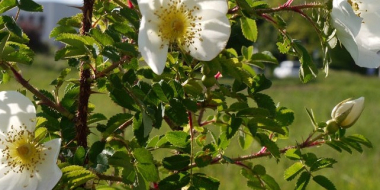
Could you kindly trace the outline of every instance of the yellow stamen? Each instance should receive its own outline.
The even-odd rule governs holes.
[[[168,4],[166,8],[160,7],[162,8],[153,13],[158,17],[159,21],[158,27],[159,31],[159,36],[162,40],[161,48],[165,45],[169,45],[171,43],[176,43],[180,45],[189,47],[190,45],[194,44],[194,39],[198,38],[202,41],[200,33],[202,29],[201,28],[201,23],[196,24],[203,18],[194,15],[194,11],[200,10],[198,6],[191,7],[191,8],[181,2],[181,0],[169,0]]]
[[[0,144],[4,146],[5,148],[1,150],[2,163],[8,170],[3,174],[6,175],[11,171],[15,173],[21,173],[27,171],[32,173],[30,175],[31,179],[34,175],[32,174],[37,171],[36,168],[37,165],[42,163],[46,155],[41,152],[46,148],[41,144],[34,140],[34,133],[28,131],[25,124],[18,129],[16,129],[12,126],[10,131],[6,133],[2,132],[5,134],[5,138],[0,138]]]

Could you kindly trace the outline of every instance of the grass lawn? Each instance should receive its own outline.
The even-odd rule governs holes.
[[[306,107],[313,110],[318,121],[325,121],[330,119],[330,114],[333,107],[341,101],[350,97],[355,98],[362,96],[366,98],[364,111],[361,117],[354,126],[347,131],[347,135],[359,133],[370,139],[374,145],[373,149],[365,149],[363,155],[355,152],[352,155],[346,152],[340,153],[326,146],[305,150],[315,152],[320,156],[329,157],[337,159],[338,163],[334,165],[334,169],[330,169],[322,170],[321,174],[327,176],[336,185],[337,189],[375,189],[380,186],[380,182],[377,178],[380,174],[380,170],[377,168],[380,164],[380,149],[376,145],[380,143],[378,128],[380,124],[380,118],[378,114],[380,110],[379,102],[380,90],[377,89],[380,83],[379,79],[375,77],[368,77],[347,72],[331,71],[329,76],[326,78],[322,75],[312,82],[308,84],[301,84],[298,79],[273,80],[273,85],[271,89],[263,92],[270,95],[276,103],[278,103],[295,111],[296,120],[290,128],[290,139],[280,141],[280,146],[292,145],[303,140],[312,129],[311,124],[305,110]],[[51,91],[55,88],[49,85],[58,75],[59,72],[66,66],[64,62],[53,62],[51,57],[37,56],[34,67],[22,66],[23,74],[26,79],[30,79],[30,83],[39,88]],[[221,180],[220,190],[230,190],[235,189],[244,190],[249,188],[245,186],[246,181],[240,174],[240,168],[232,165],[224,165],[207,167],[207,173]],[[275,177],[282,189],[293,189],[296,181],[287,182],[283,178],[283,170],[291,165],[291,161],[283,159],[278,163],[273,159],[261,159],[251,160],[252,163],[265,165],[267,169],[267,173]],[[109,116],[113,115],[121,110],[115,108],[114,104],[107,102],[107,94],[97,94],[92,96],[91,101],[98,106],[95,110]],[[242,151],[234,139],[235,147],[227,155],[231,157],[257,152],[260,148],[255,142],[247,151]],[[0,90],[15,90],[22,87],[14,81],[4,85],[0,84]],[[321,189],[312,182],[308,189]],[[73,71],[68,78],[77,78],[76,73]]]

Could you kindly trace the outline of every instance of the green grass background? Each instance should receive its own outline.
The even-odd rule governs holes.
[[[342,100],[349,98],[357,98],[361,96],[365,96],[365,108],[361,117],[354,126],[347,131],[347,134],[362,134],[371,140],[374,146],[373,149],[364,148],[364,153],[353,152],[353,155],[346,152],[340,153],[326,146],[311,148],[303,151],[310,151],[315,153],[319,156],[334,158],[338,160],[333,169],[325,169],[318,173],[318,174],[327,176],[336,186],[338,190],[343,189],[377,189],[380,185],[378,178],[380,175],[380,160],[379,156],[380,150],[378,145],[380,142],[379,134],[380,116],[380,99],[380,80],[376,77],[369,77],[342,71],[330,71],[330,75],[325,78],[322,73],[316,80],[307,84],[303,84],[297,79],[287,79],[281,80],[273,79],[273,84],[272,88],[264,92],[271,96],[276,103],[289,108],[295,112],[295,121],[290,127],[290,138],[286,140],[280,140],[279,143],[281,147],[288,145],[294,145],[307,137],[312,128],[311,124],[304,108],[309,108],[313,110],[318,121],[325,121],[330,119],[330,113],[333,107]],[[57,77],[59,72],[66,66],[66,62],[54,62],[52,57],[38,55],[33,66],[21,66],[23,75],[32,84],[38,88],[51,91],[55,88],[49,84]],[[232,190],[236,189],[243,190],[250,189],[245,185],[246,181],[240,174],[240,170],[239,166],[225,164],[227,165],[214,165],[201,170],[214,177],[220,179],[221,183],[220,190]],[[249,161],[255,164],[261,164],[265,166],[268,174],[273,176],[280,185],[282,189],[293,189],[296,180],[288,182],[283,179],[283,171],[293,163],[284,158],[278,163],[273,159],[261,158]],[[96,94],[91,97],[91,102],[98,106],[94,111],[103,113],[107,116],[111,116],[121,111],[112,103],[108,101],[107,94]],[[234,139],[229,151],[226,152],[227,156],[234,157],[257,152],[261,148],[255,143],[247,150],[243,151],[237,144],[237,139]],[[22,87],[13,80],[12,82],[0,85],[0,90],[16,90]],[[308,189],[323,189],[312,182],[311,182]],[[73,71],[68,78],[77,78],[77,72]],[[96,139],[96,134],[90,138]],[[162,130],[166,130],[165,126]]]

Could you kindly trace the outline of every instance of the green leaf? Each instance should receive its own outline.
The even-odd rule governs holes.
[[[41,107],[44,113],[54,118],[59,118],[61,116],[60,113],[50,107],[45,105],[41,105]],[[53,94],[45,90],[40,90],[40,94],[41,93],[47,97],[49,99],[54,102],[55,102],[55,98],[54,98]],[[35,100],[40,100],[36,97],[34,97]]]
[[[311,176],[311,174],[305,171],[300,175],[300,176],[297,181],[295,190],[305,190],[310,180]]]
[[[100,113],[97,113],[90,115],[88,118],[87,124],[89,125],[102,121],[107,120],[107,117]]]
[[[68,141],[73,140],[75,138],[76,134],[75,124],[70,120],[64,117],[63,117],[58,125],[60,127],[62,134],[63,139],[67,140]],[[58,124],[54,124],[52,121],[52,126],[56,127],[55,126]],[[47,119],[50,120],[51,118]],[[47,127],[48,129],[50,128],[48,127]],[[58,122],[57,120],[56,122]]]
[[[170,85],[165,82],[163,80],[158,83],[153,84],[152,88],[155,93],[158,97],[159,99],[166,103],[169,103],[169,99],[170,101],[174,96],[174,92]]]
[[[236,117],[269,117],[270,115],[269,111],[265,109],[261,108],[247,108],[242,110],[238,112],[237,111]]]
[[[114,48],[116,47],[110,46],[104,46],[101,52],[101,54],[105,57],[109,58],[112,62],[119,62],[121,57],[119,54],[118,49]]]
[[[117,151],[110,157],[108,161],[110,165],[116,166],[119,167],[124,167],[122,168],[127,169],[131,170],[133,167],[133,166],[131,162],[130,156],[126,152],[122,151]]]
[[[40,127],[36,129],[34,133],[35,135],[34,141],[35,140],[37,142],[39,142],[44,139],[48,132],[47,128],[43,127]]]
[[[268,3],[267,5],[266,1],[254,1],[250,3],[251,7],[256,8],[267,8],[268,7]]]
[[[190,164],[190,156],[185,154],[179,154],[181,155],[176,155],[168,157],[165,157],[162,161],[163,167],[169,170],[180,170],[186,167]]]
[[[51,85],[55,85],[57,89],[58,88],[63,84],[63,83],[66,76],[70,73],[71,69],[70,68],[66,68],[62,70],[59,77],[52,82]]]
[[[267,175],[262,175],[261,178],[269,188],[269,189],[274,190],[280,190],[280,187],[273,177],[270,176],[266,174]]]
[[[239,111],[250,107],[248,105],[246,102],[236,102],[232,104],[231,104],[228,109],[224,110],[230,112],[234,112]]]
[[[103,173],[107,171],[108,168],[109,170],[108,158],[106,154],[98,154],[96,157],[96,165],[94,165],[95,167],[94,166],[95,171],[99,173]]]
[[[256,93],[262,91],[271,87],[272,83],[270,80],[265,77],[265,75],[261,74],[257,75],[253,78],[251,93]]]
[[[90,31],[90,35],[97,41],[103,45],[105,46],[112,45],[114,44],[114,40],[109,35],[105,33],[103,33],[97,28],[92,28]]]
[[[183,125],[188,123],[188,116],[187,111],[184,105],[177,99],[174,99],[170,100],[170,107],[166,108],[165,111],[165,115],[172,121],[178,125]]]
[[[313,179],[313,180],[321,186],[328,190],[336,190],[335,186],[334,185],[329,179],[324,176],[320,175],[316,175],[318,176],[314,176]]]
[[[266,171],[265,167],[259,164],[258,164],[254,166],[252,170],[256,175],[261,175],[259,176],[263,175],[266,175]]]
[[[302,154],[302,157],[305,162],[306,165],[310,167],[316,162],[317,162],[318,158],[314,153],[305,153],[307,154]]]
[[[190,177],[189,173],[185,172],[181,172],[179,173],[175,173],[173,174],[168,176],[160,181],[158,185],[160,189],[167,190],[181,189],[181,188],[186,186],[190,181]]]
[[[135,29],[138,29],[140,24],[139,19],[139,14],[138,16],[137,12],[132,9],[128,8],[124,8],[120,10],[120,14],[124,17],[133,25]]]
[[[49,38],[54,38],[58,36],[63,33],[70,33],[74,34],[77,33],[76,29],[74,27],[66,26],[58,26],[54,28],[50,33]]]
[[[17,6],[22,10],[30,12],[41,12],[43,11],[43,7],[41,5],[36,3],[32,0],[19,0],[19,1]]]
[[[140,112],[138,112],[134,115],[133,120],[133,124],[132,122],[134,135],[136,137],[137,141],[140,145],[142,145],[149,139],[145,137],[145,127],[143,121],[143,114]]]
[[[247,168],[243,168],[240,170],[240,174],[246,178],[248,180],[254,181],[257,177],[253,172],[253,171]],[[249,162],[248,164],[250,164]]]
[[[135,183],[137,177],[138,177],[136,173],[137,173],[134,169],[131,163],[131,167],[125,167],[122,171],[122,175],[123,183],[131,185]]]
[[[289,39],[287,38],[283,38],[284,41],[281,43],[282,42],[277,42],[276,45],[277,45],[280,52],[280,53],[285,54],[287,54],[289,51],[291,47],[291,45],[289,44],[291,44]]]
[[[85,48],[83,46],[79,47],[67,46],[63,48],[57,51],[56,50],[55,57],[55,61],[57,61],[64,58],[80,58],[86,56],[87,52]]]
[[[295,117],[294,114],[293,110],[291,110],[287,108],[283,107],[278,107],[276,113],[275,120],[279,125],[284,126],[290,126],[293,122]]]
[[[151,117],[145,112],[143,112],[142,115],[143,122],[144,128],[144,138],[148,138],[151,131],[152,131],[153,127],[153,122]]]
[[[98,47],[100,46],[96,41],[95,39],[89,36],[83,36],[78,34],[66,33],[60,33],[56,38],[56,40],[75,47],[80,47],[84,45],[92,46],[95,44],[99,45],[98,46]]]
[[[204,151],[200,151],[195,155],[195,159],[194,160],[197,165],[197,167],[201,168],[206,166],[210,164],[212,160],[212,157],[210,153]]]
[[[292,160],[301,160],[301,157],[302,155],[299,149],[296,149],[292,148],[294,149],[289,149],[285,152],[285,156],[289,159]]]
[[[280,153],[279,148],[276,143],[272,141],[272,140],[268,138],[268,136],[262,133],[257,133],[255,137],[260,143],[263,146],[267,147],[267,148],[275,158],[279,159],[280,157]]]
[[[241,50],[242,56],[243,54],[244,59],[249,60],[252,58],[253,53],[254,49],[253,51],[253,46],[249,46],[249,47],[242,46]]]
[[[347,139],[351,141],[352,141],[362,144],[367,147],[369,148],[373,148],[372,144],[367,138],[362,135],[358,134],[353,134],[355,135],[347,136],[346,139]]]
[[[248,127],[244,127],[244,129],[239,131],[238,134],[239,144],[242,149],[245,150],[247,149],[252,145],[253,139],[252,135],[251,135]]]
[[[83,15],[84,14],[81,13],[77,14],[71,17],[67,17],[63,18],[60,20],[59,20],[57,24],[63,26],[69,26],[79,28],[81,27],[82,17],[83,19]]]
[[[83,165],[86,153],[85,149],[81,146],[79,146],[75,152],[73,159],[73,163],[76,165]]]
[[[136,46],[126,42],[116,42],[113,46],[119,50],[120,52],[124,53],[133,57],[137,57],[138,53],[137,49],[136,51]]]
[[[285,170],[284,175],[284,179],[288,181],[293,180],[299,173],[305,169],[303,164],[301,162],[297,162],[295,163],[291,166]]]
[[[70,88],[66,89],[65,94],[60,103],[61,103],[61,105],[70,111],[74,112],[76,110],[77,100],[77,99],[79,95],[79,86],[73,86]]]
[[[347,151],[348,153],[352,154],[352,151],[349,147],[349,146],[344,143],[340,141],[337,141],[333,140],[335,144],[336,145],[343,150]]]
[[[97,176],[91,172],[87,170],[81,166],[75,165],[72,165],[68,166],[61,168],[62,174],[63,172],[63,176],[62,178],[67,180],[70,189],[74,189],[74,188],[79,186],[85,183],[90,180],[94,179]]]
[[[256,26],[256,21],[252,19],[245,17],[241,17],[240,20],[242,31],[245,38],[253,42],[255,42],[257,39],[258,33],[257,24]]]
[[[183,86],[183,90],[188,94],[196,97],[200,95],[203,91],[203,89],[201,85],[196,81],[191,79],[190,79],[186,81]]]
[[[266,188],[262,186],[262,182],[257,178],[255,178],[252,180],[247,181],[247,186],[254,190],[266,190]]]
[[[4,0],[0,1],[0,14],[1,14],[13,8],[17,5],[17,1],[15,0]]]
[[[181,148],[186,148],[189,144],[190,134],[189,136],[186,132],[180,131],[169,131],[171,132],[167,132],[165,136],[168,141],[174,146]]]
[[[136,103],[130,94],[132,94],[129,90],[128,92],[126,88],[123,84],[119,77],[115,74],[109,76],[110,83],[107,86],[108,91],[110,92],[110,96],[113,101],[117,104],[123,107],[133,111],[137,110],[138,106],[137,107]]]
[[[313,78],[315,78],[318,72],[318,71],[314,63],[313,62],[312,58],[305,48],[297,41],[294,41],[293,43],[294,47],[297,52],[299,56],[299,59],[301,63],[301,66],[299,74],[300,74],[300,78],[303,83],[307,83],[308,82]]]
[[[333,164],[337,163],[337,161],[331,158],[321,158],[319,159],[315,162],[313,164],[310,168],[310,171],[314,172],[324,168],[332,168]]]
[[[363,152],[363,149],[359,143],[354,141],[351,141],[345,138],[342,138],[341,141],[347,145],[361,153]]]
[[[253,118],[248,122],[252,123],[251,122],[255,123],[255,124],[259,129],[263,129],[274,132],[284,135],[285,135],[285,133],[284,129],[280,126],[274,121],[272,119],[266,118],[256,117],[258,118]]]
[[[267,51],[263,51],[265,52],[257,53],[253,54],[250,59],[250,63],[256,64],[254,63],[265,63],[278,64],[278,62],[277,58],[273,56],[271,52]]]
[[[96,163],[97,156],[102,152],[105,147],[105,142],[103,141],[96,141],[96,142],[92,144],[90,148],[88,153],[88,157],[91,162]]]
[[[14,62],[24,64],[30,65],[33,61],[33,58],[30,56],[22,52],[18,51],[15,48],[14,51],[8,54],[2,56],[2,59],[7,61],[10,62]]]
[[[9,41],[10,33],[7,31],[3,31],[5,32],[1,32],[0,35],[0,58],[2,59],[5,46],[6,46],[8,39]]]
[[[327,141],[326,144],[335,150],[339,152],[342,152],[342,149],[333,141]]]
[[[143,148],[138,148],[133,150],[133,155],[137,161],[137,168],[140,174],[148,181],[158,181],[159,179],[158,171],[156,166],[155,166],[152,154],[147,150]]]
[[[108,137],[110,135],[119,127],[128,120],[132,118],[132,115],[127,113],[120,113],[113,116],[108,120],[107,124],[107,128],[105,132],[103,134],[104,137]]]
[[[0,25],[3,25],[4,24],[7,29],[12,33],[16,35],[21,38],[22,38],[22,30],[16,23],[13,18],[9,16],[3,15],[4,16],[0,16]]]
[[[194,173],[192,180],[193,180],[193,184],[192,185],[198,190],[218,190],[220,183],[217,179],[209,177],[201,173],[196,173],[195,175]]]
[[[153,157],[151,153],[146,149],[144,148],[137,148],[133,150],[133,154],[134,158],[138,161],[137,162],[145,164],[154,164]]]
[[[267,109],[270,113],[270,114],[274,116],[276,112],[276,106],[271,97],[265,94],[259,93],[255,93],[254,95],[253,93],[253,98],[257,104],[258,107],[261,108]]]
[[[310,109],[306,108],[307,113],[314,127],[316,128],[318,125],[315,118],[313,111]]]
[[[186,109],[193,112],[197,112],[198,108],[198,106],[196,100],[188,99],[184,99],[182,100],[181,101],[183,105],[184,105]]]
[[[138,172],[136,173],[137,175],[135,182],[133,184],[133,190],[148,190],[149,188],[149,184],[142,174]]]
[[[228,126],[227,124],[226,135],[227,139],[231,139],[235,134],[239,128],[242,123],[242,118],[238,118],[233,114],[230,119],[229,124]]]

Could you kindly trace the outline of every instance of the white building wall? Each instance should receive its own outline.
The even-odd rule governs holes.
[[[20,11],[20,16],[23,16],[27,22],[29,16],[33,14],[34,18],[35,24],[38,24],[39,19],[42,15],[45,19],[45,21],[41,39],[43,42],[47,42],[54,45],[54,40],[49,38],[50,33],[56,25],[59,20],[65,17],[69,17],[77,14],[81,12],[81,10],[72,6],[81,6],[80,3],[82,1],[72,0],[61,1],[59,0],[36,0],[36,2],[42,5],[45,11],[41,12],[30,12]],[[17,9],[15,8],[4,13],[7,15],[13,16],[17,13]]]

